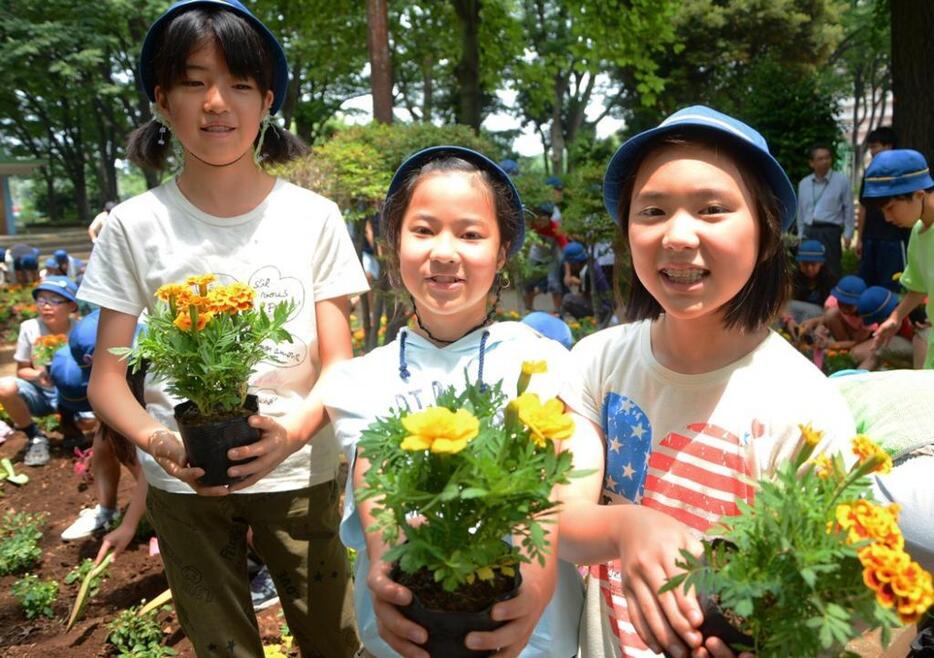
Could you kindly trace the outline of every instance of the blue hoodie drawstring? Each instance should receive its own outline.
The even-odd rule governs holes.
[[[407,335],[407,331],[403,330],[400,333],[399,375],[406,382],[410,376],[405,357],[405,348]]]
[[[483,370],[486,344],[490,334],[489,330],[484,330],[481,336],[479,348],[478,373],[478,382],[481,390],[486,390],[486,385],[483,381]],[[405,355],[405,350],[407,333],[404,329],[400,334],[399,371],[400,376],[405,382],[411,376],[407,366]]]
[[[481,392],[486,390],[486,386],[483,380],[483,371],[485,348],[487,340],[490,334],[489,330],[484,330],[483,335],[482,333],[479,349],[478,380],[478,381]]]

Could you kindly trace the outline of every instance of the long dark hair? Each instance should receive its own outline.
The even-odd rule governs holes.
[[[262,96],[274,86],[274,56],[262,35],[246,20],[237,14],[219,7],[197,7],[180,13],[172,18],[157,37],[152,64],[156,85],[166,92],[184,79],[188,56],[212,41],[223,56],[229,70],[235,77],[255,80]],[[170,149],[169,139],[163,139],[164,144],[159,144],[161,124],[154,118],[130,133],[127,149],[129,159],[140,166],[156,170],[164,169]],[[300,139],[281,127],[273,120],[266,132],[261,151],[264,163],[283,163],[305,152],[306,148]]]

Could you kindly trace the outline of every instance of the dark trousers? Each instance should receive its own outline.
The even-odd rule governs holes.
[[[826,267],[835,280],[840,278],[842,271],[842,240],[843,226],[822,223],[805,226],[804,233],[804,239],[818,240],[826,247]]]
[[[906,264],[906,254],[905,247],[901,240],[880,240],[867,238],[863,240],[862,253],[859,270],[859,275],[865,282],[867,286],[881,286],[889,289],[896,293],[900,292],[900,286],[897,280],[893,280],[894,274],[903,272]]]

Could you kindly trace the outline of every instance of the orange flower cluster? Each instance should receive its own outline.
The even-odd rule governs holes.
[[[176,311],[175,326],[184,331],[192,330],[191,306],[196,308],[197,322],[194,330],[201,331],[214,316],[224,313],[234,314],[254,309],[255,291],[248,285],[240,282],[208,288],[208,285],[217,279],[213,274],[189,276],[184,284],[172,283],[161,286],[154,296],[170,305]]]
[[[890,473],[892,466],[892,460],[886,451],[868,437],[861,434],[855,437],[852,442],[852,449],[854,454],[858,457],[860,465],[864,465],[874,461],[875,465],[871,472],[886,473]]]
[[[50,334],[39,336],[34,343],[34,347],[55,351],[64,345],[67,341],[67,336],[63,334]]]
[[[836,519],[839,528],[847,532],[847,542],[852,544],[868,540],[872,542],[858,550],[858,556],[863,568],[863,580],[867,587],[874,591],[879,605],[890,608],[894,606],[901,621],[906,624],[917,622],[934,603],[934,589],[931,575],[910,558],[904,550],[904,539],[897,524],[900,507],[896,504],[885,507],[878,506],[866,500],[858,500],[852,503],[841,504],[836,509]]]

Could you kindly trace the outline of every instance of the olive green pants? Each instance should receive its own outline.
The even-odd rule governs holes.
[[[284,492],[231,495],[219,498],[170,493],[150,486],[147,507],[155,529],[179,622],[193,645],[199,658],[256,658],[264,655],[251,601],[246,560],[248,527],[253,531],[253,547],[266,564],[275,583],[289,629],[304,658],[351,658],[359,646],[354,626],[352,592],[345,550],[338,537],[339,511],[339,488],[335,480],[308,488]]]

